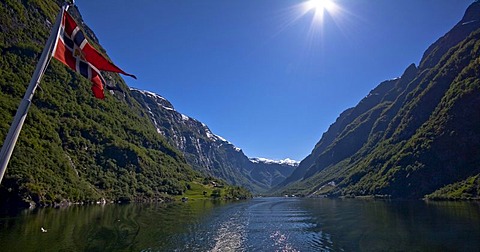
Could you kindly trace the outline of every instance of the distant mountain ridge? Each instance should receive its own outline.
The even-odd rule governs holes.
[[[162,135],[174,146],[183,152],[188,163],[195,169],[207,175],[223,179],[230,183],[243,186],[251,190],[256,193],[262,193],[267,191],[282,181],[291,174],[299,163],[289,159],[277,161],[260,158],[256,158],[250,159],[246,157],[242,150],[223,138],[211,132],[207,125],[195,119],[176,111],[171,103],[166,99],[160,95],[147,91],[141,90],[134,88],[130,88],[133,97],[144,107],[148,114],[158,133]]]
[[[408,67],[400,78],[389,80],[381,83],[354,107],[344,111],[322,136],[310,155],[305,158],[291,176],[277,186],[276,193],[341,196],[380,195],[396,198],[448,198],[455,199],[478,198],[480,190],[480,22],[480,4],[477,0],[466,11],[460,22],[427,49],[418,67],[413,64]]]
[[[300,161],[291,160],[293,159],[288,158],[281,160],[273,160],[265,158],[250,158],[250,161],[254,163],[258,163],[275,164],[286,165],[295,166],[293,167],[298,166],[299,162]]]

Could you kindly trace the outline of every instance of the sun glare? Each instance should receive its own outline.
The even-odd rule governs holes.
[[[324,11],[328,6],[332,4],[332,2],[327,0],[309,0],[306,4],[306,5],[308,9],[312,9],[316,11]]]
[[[325,12],[329,12],[330,14],[334,14],[334,11],[335,13],[337,7],[333,0],[307,0],[304,5],[305,11],[314,11],[314,15],[316,20],[318,20],[323,21],[323,17]]]
[[[297,23],[302,23],[301,27],[307,30],[306,39],[307,43],[306,48],[308,50],[315,48],[317,49],[322,46],[322,41],[325,37],[324,35],[325,27],[330,27],[333,25],[341,29],[346,16],[348,13],[344,7],[340,4],[340,0],[301,0],[296,4],[292,5],[285,9],[286,11],[282,13],[285,18],[283,19],[275,36],[279,33]],[[309,26],[303,26],[308,22],[309,22]],[[331,31],[334,29],[327,29]]]

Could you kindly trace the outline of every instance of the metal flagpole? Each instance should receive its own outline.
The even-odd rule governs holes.
[[[56,20],[45,46],[28,87],[16,113],[13,121],[2,147],[0,154],[0,184],[2,180],[15,145],[23,125],[35,91],[48,65],[52,52],[57,40],[64,11],[66,11],[69,5],[66,2],[62,7],[60,12],[56,18]]]

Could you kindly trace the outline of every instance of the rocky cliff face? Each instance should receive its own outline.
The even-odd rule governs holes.
[[[277,192],[288,192],[308,194],[347,195],[386,195],[403,198],[420,198],[427,195],[434,198],[474,198],[479,196],[480,134],[480,71],[480,2],[475,2],[467,10],[461,21],[450,31],[427,49],[418,67],[414,65],[409,66],[400,78],[383,82],[370,92],[358,105],[343,112],[322,137],[309,156],[301,162],[297,170],[279,186]]]
[[[245,156],[242,150],[218,135],[213,134],[209,128],[204,124],[195,119],[180,113],[176,111],[171,103],[161,96],[151,92],[134,89],[131,90],[132,95],[148,112],[150,118],[158,133],[164,136],[173,145],[183,152],[188,162],[195,169],[207,175],[223,179],[232,184],[244,186],[257,193],[264,192],[281,182],[291,173],[296,166],[295,162],[288,162],[280,163],[259,159],[255,159],[251,160]]]

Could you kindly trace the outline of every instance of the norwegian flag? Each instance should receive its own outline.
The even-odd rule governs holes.
[[[83,32],[76,23],[74,19],[65,11],[63,15],[62,23],[60,29],[58,38],[54,49],[53,56],[58,60],[88,79],[92,81],[93,84],[91,88],[95,97],[100,99],[104,99],[104,86],[107,86],[107,89],[113,89],[107,85],[106,82],[100,73],[100,70],[121,73],[125,75],[130,76],[136,79],[135,75],[128,74],[108,60],[89,44]]]

